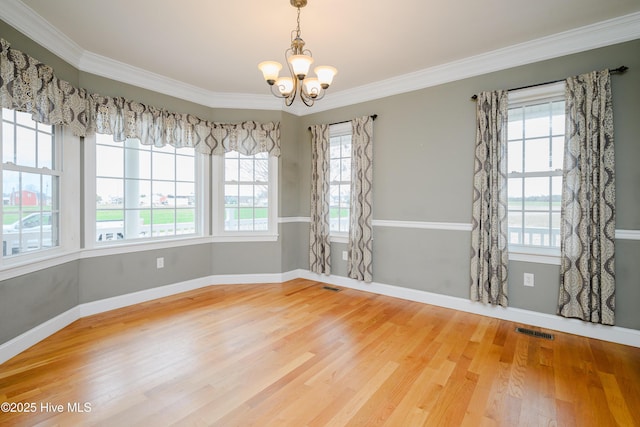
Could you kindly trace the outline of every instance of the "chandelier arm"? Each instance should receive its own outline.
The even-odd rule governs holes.
[[[279,98],[284,99],[286,106],[291,106],[297,97],[308,107],[313,106],[315,101],[323,99],[334,75],[336,74],[335,68],[326,66],[322,67],[322,74],[312,78],[305,84],[304,78],[309,76],[302,73],[313,61],[313,56],[310,50],[304,48],[305,43],[301,36],[300,22],[301,20],[301,7],[306,6],[308,0],[290,0],[291,5],[297,8],[296,28],[291,31],[291,46],[286,50],[284,55],[289,71],[289,77],[283,77],[279,84],[274,83],[275,77],[270,77],[273,70],[258,65],[271,87],[270,89],[273,95]],[[308,62],[300,71],[299,77],[295,73],[294,68],[289,58],[296,55],[303,55],[311,58],[303,61]],[[302,58],[295,58],[296,66],[300,65],[297,60],[303,60]],[[282,94],[290,88],[289,94]],[[307,94],[307,88],[312,92]],[[278,72],[281,67],[278,63]]]
[[[278,85],[274,84],[275,85],[270,85],[271,94],[279,98],[285,98],[285,96],[280,93],[278,88]]]

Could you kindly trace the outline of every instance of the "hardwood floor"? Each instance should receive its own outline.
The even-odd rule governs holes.
[[[551,341],[517,333],[515,323],[348,289],[333,293],[320,283],[300,279],[280,284],[214,286],[81,319],[0,366],[0,402],[9,402],[9,409],[34,412],[0,412],[0,425],[55,425],[154,426],[173,425],[262,426],[421,426],[491,425],[514,426],[640,426],[640,349],[559,333]]]

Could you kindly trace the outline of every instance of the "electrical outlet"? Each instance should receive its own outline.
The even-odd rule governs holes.
[[[157,263],[157,269],[165,268],[164,267],[164,258],[162,257],[158,257],[156,261]]]
[[[348,259],[348,252],[346,251],[342,251],[342,260],[347,261]]]
[[[530,273],[524,273],[524,286],[527,287],[534,287],[534,274]]]

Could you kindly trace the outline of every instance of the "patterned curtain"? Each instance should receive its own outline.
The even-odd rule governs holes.
[[[142,144],[161,147],[167,144],[177,147],[191,147],[204,154],[222,154],[227,151],[235,150],[247,155],[266,152],[273,156],[280,156],[279,123],[262,124],[250,121],[237,124],[220,124],[201,119],[192,115],[173,112],[120,97],[110,97],[88,92],[56,77],[51,67],[20,51],[12,48],[6,40],[0,38],[0,107],[30,113],[34,121],[45,124],[68,126],[75,135],[83,137],[93,133],[113,135],[114,141],[122,142],[129,138],[139,139]]]
[[[312,153],[311,176],[312,183],[311,198],[310,241],[309,261],[310,265],[310,271],[320,274],[330,275],[330,234],[329,211],[330,184],[329,167],[330,156],[329,125],[311,125],[312,141]]]
[[[506,129],[508,101],[507,91],[481,92],[477,99],[477,118],[472,215],[471,300],[507,307],[508,303],[507,292],[508,248],[507,199],[507,134]]]
[[[373,117],[367,116],[352,120],[352,159],[350,217],[348,248],[348,277],[370,283],[373,279],[372,270],[372,247],[373,243],[372,230],[372,205],[373,151]]]
[[[615,295],[614,244],[615,234],[615,189],[613,115],[609,70],[604,70],[566,79],[566,135],[563,181],[561,234],[561,284],[558,313],[565,317],[578,318],[589,322],[614,325]]]
[[[5,39],[0,39],[0,107],[11,109],[31,114],[34,121],[49,125],[66,125],[78,136],[85,136],[88,124],[90,110],[88,96],[85,90],[76,88],[68,82],[58,79],[53,72],[51,67],[17,50],[11,48],[9,43]]]

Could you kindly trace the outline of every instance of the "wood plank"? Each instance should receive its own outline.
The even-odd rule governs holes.
[[[0,412],[0,426],[67,425],[221,425],[301,426],[380,425],[393,426],[446,425],[487,426],[520,425],[588,426],[593,425],[640,425],[640,349],[559,333],[552,342],[516,333],[514,323],[349,289],[336,293],[322,289],[323,283],[299,279],[282,284],[213,286],[81,319],[0,366],[0,401],[36,404],[38,410],[32,413]],[[75,413],[66,406],[88,402],[92,408],[90,413]],[[62,413],[40,410],[46,404],[65,406]]]

